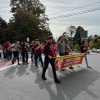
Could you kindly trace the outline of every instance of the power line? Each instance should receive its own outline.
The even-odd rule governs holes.
[[[66,15],[61,16],[50,19],[51,20],[55,20],[67,17],[71,17],[72,16],[83,14],[91,12],[99,11],[100,9],[100,7],[97,8],[91,9],[89,9],[84,11],[73,13]]]
[[[100,3],[100,2],[94,2],[96,3],[87,4],[83,6],[79,7],[75,7],[71,9],[67,10],[68,11],[76,10],[82,8],[89,6],[90,6]],[[61,11],[50,15],[53,15],[61,13],[66,12],[65,10],[63,11]]]

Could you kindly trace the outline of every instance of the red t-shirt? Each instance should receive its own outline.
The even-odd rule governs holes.
[[[24,53],[24,52],[28,52],[28,46],[26,44],[22,44],[21,47],[21,52]]]
[[[40,45],[39,44],[35,44],[34,47],[34,49],[35,53],[40,54],[41,54],[43,50],[42,49]]]
[[[55,44],[51,44],[51,47],[53,55],[56,56],[57,54],[57,45]]]

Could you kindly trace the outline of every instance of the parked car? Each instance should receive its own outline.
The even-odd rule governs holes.
[[[93,47],[92,52],[97,52],[97,50],[98,49],[94,48]]]
[[[100,49],[97,49],[97,53],[100,53]]]

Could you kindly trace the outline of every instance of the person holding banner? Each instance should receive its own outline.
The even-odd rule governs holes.
[[[60,80],[58,80],[55,67],[55,59],[53,58],[54,56],[52,48],[52,36],[48,36],[47,39],[47,41],[44,47],[44,51],[43,52],[45,56],[45,65],[43,69],[42,76],[41,76],[43,80],[47,80],[45,76],[45,74],[49,64],[50,62],[52,69],[55,83],[60,83]]]
[[[85,59],[87,66],[87,68],[92,68],[88,65],[88,61],[87,58],[86,53],[88,49],[88,45],[87,40],[83,40],[81,44],[81,53],[85,53]]]
[[[66,44],[64,40],[64,37],[62,36],[61,35],[60,40],[57,45],[57,49],[59,53],[60,56],[64,56],[66,51]]]
[[[70,47],[67,45],[69,44],[64,41],[64,36],[62,36],[61,35],[60,40],[58,43],[57,48],[60,56],[62,56],[69,55],[69,51],[71,51]],[[71,67],[68,68],[73,69],[72,65]],[[63,72],[65,69],[62,69]]]

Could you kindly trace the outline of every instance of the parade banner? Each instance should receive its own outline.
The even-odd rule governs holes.
[[[81,54],[76,54],[68,55],[64,56],[56,57],[55,64],[56,70],[58,70],[65,69],[63,68],[74,66],[72,65],[82,64],[83,58],[85,55],[84,53],[79,53]]]

